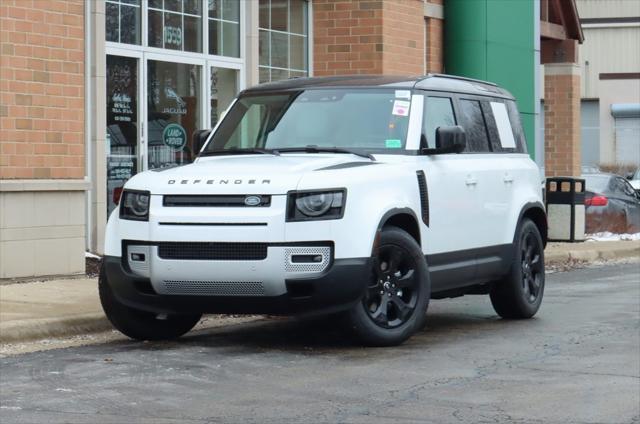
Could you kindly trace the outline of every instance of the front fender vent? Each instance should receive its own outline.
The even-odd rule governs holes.
[[[428,189],[426,180],[424,172],[421,170],[416,171],[420,196],[422,221],[423,221],[425,225],[429,226],[429,204]]]

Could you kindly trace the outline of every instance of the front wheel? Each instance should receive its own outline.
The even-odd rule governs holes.
[[[99,278],[99,297],[106,316],[115,328],[128,337],[138,340],[166,340],[178,338],[192,329],[200,320],[202,314],[156,314],[131,308],[119,302],[113,293],[106,276],[103,265]]]
[[[381,232],[379,245],[374,262],[374,269],[366,292],[361,300],[347,313],[351,328],[363,343],[373,346],[387,346],[398,345],[407,339],[416,331],[422,328],[425,322],[430,293],[430,283],[426,260],[418,243],[407,233],[399,228],[387,227]]]
[[[541,304],[544,290],[545,280],[544,249],[541,235],[534,222],[525,218],[521,223],[515,245],[515,257],[510,271],[505,278],[494,286],[490,294],[492,304],[497,314],[504,318],[515,319],[523,319],[530,318],[535,315]]]

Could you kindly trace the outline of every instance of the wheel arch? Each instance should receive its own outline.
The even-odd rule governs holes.
[[[377,230],[378,234],[385,226],[395,226],[405,231],[415,239],[417,243],[421,246],[421,238],[419,221],[414,211],[409,208],[395,208],[386,212],[382,217],[378,225]]]
[[[548,224],[545,209],[543,204],[538,202],[533,202],[531,203],[527,203],[522,209],[519,216],[517,228],[519,228],[522,221],[526,218],[531,219],[537,227],[540,232],[543,241],[543,245],[546,247],[548,235]],[[516,236],[514,232],[514,241]]]

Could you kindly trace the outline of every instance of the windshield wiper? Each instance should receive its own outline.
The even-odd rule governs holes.
[[[278,156],[281,154],[276,150],[259,148],[232,148],[228,149],[219,149],[215,150],[205,151],[200,154],[201,157],[207,156],[222,155],[245,154],[252,154],[256,153],[273,155]]]
[[[376,160],[373,155],[349,149],[336,147],[324,147],[313,145],[307,145],[309,146],[301,147],[279,148],[273,150],[281,153],[292,152],[320,153],[322,152],[337,153],[344,153],[356,155],[362,157],[367,158],[373,161],[377,161]]]

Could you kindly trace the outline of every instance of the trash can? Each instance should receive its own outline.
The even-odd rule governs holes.
[[[553,177],[546,180],[546,204],[548,224],[548,241],[576,242],[581,242],[585,240],[585,180],[583,179],[568,177]]]

